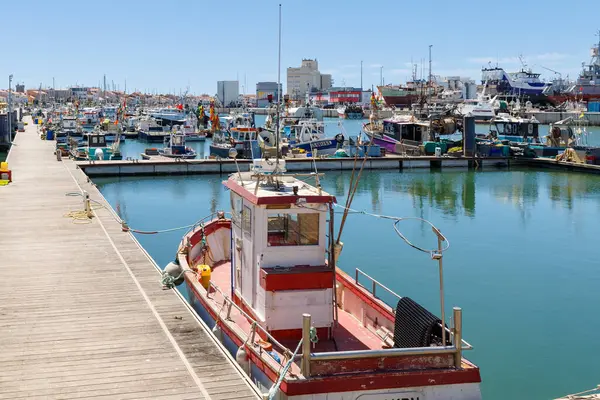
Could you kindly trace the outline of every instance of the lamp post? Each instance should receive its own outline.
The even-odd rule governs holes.
[[[11,73],[9,76],[8,97],[8,125],[9,141],[12,145],[12,89],[11,87],[13,76]]]

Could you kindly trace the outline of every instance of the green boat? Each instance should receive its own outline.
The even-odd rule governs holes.
[[[122,155],[119,149],[120,141],[116,141],[110,146],[107,145],[105,134],[91,134],[87,136],[87,144],[83,146],[78,147],[71,151],[71,156],[76,160],[122,160]]]

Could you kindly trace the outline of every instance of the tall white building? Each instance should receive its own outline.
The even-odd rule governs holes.
[[[239,99],[239,81],[217,81],[217,97],[222,106],[227,107],[232,103],[236,103]]]
[[[321,74],[318,69],[318,61],[315,59],[303,59],[300,68],[291,67],[287,68],[287,94],[293,99],[300,99],[304,97],[307,91],[313,91],[327,89],[332,86],[332,79],[330,74]]]

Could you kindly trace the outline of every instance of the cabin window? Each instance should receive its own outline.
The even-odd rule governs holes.
[[[241,218],[242,220],[242,229],[245,234],[251,235],[252,221],[252,212],[250,208],[246,206],[243,207]]]
[[[242,207],[242,198],[238,195],[233,192],[231,192],[231,205],[232,221],[236,226],[240,226],[241,221]]]
[[[268,217],[268,235],[267,240],[268,246],[291,246],[314,245],[318,245],[319,239],[319,213],[302,213],[300,214],[273,214]]]

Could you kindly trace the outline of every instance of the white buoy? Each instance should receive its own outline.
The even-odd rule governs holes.
[[[222,329],[218,323],[215,323],[215,325],[212,330],[213,335],[222,343],[223,341],[223,333]]]
[[[171,261],[163,270],[163,275],[167,275],[171,276],[174,280],[173,282],[175,286],[178,286],[184,282],[183,269],[180,265],[177,259],[175,261]]]
[[[95,159],[98,160],[104,160],[104,153],[102,149],[100,148],[96,148],[94,154]]]
[[[246,350],[244,345],[243,345],[239,347],[235,357],[236,361],[238,364],[247,375],[250,375],[250,364]]]

